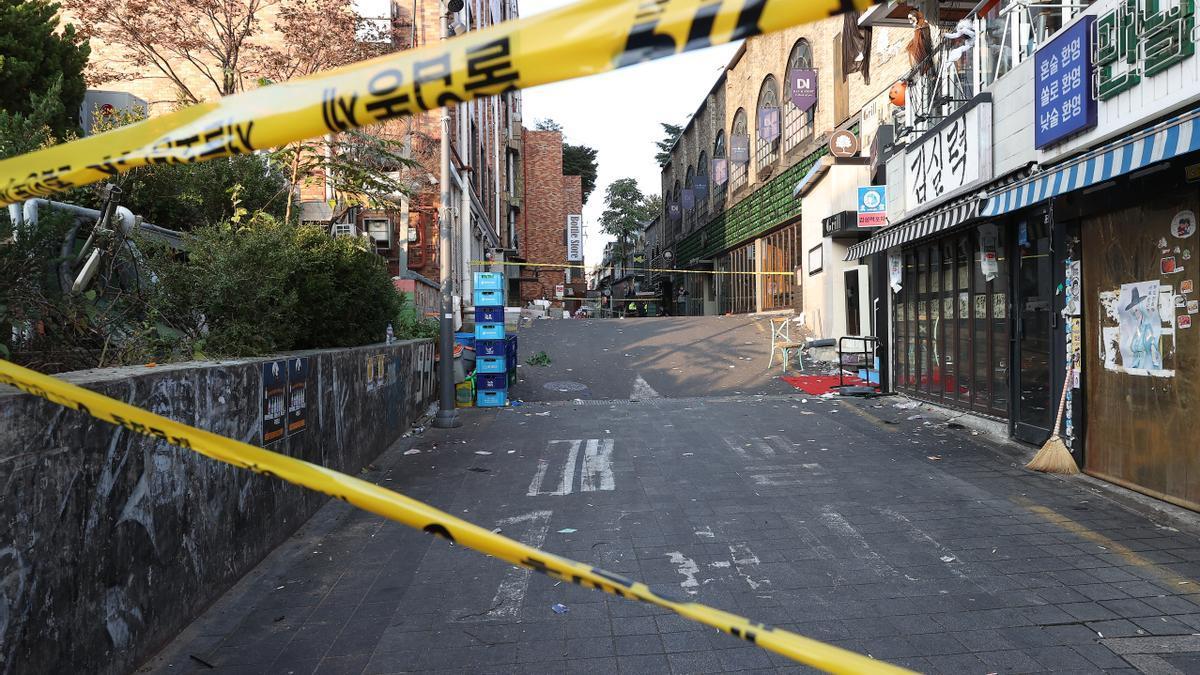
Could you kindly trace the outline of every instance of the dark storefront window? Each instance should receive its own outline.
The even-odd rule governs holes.
[[[981,253],[977,233],[971,232],[904,250],[902,290],[893,296],[896,387],[901,391],[949,405],[1003,417],[1008,415],[1009,379],[1008,258],[1004,246],[1005,238],[1000,227],[996,277],[990,281],[985,279],[981,266]]]

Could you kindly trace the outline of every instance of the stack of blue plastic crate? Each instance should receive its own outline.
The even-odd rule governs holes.
[[[515,348],[511,356],[505,329],[504,275],[491,272],[476,272],[474,276],[473,298],[475,310],[476,388],[476,404],[480,407],[504,407],[507,403],[510,363],[515,368]],[[514,349],[516,336],[512,336]]]

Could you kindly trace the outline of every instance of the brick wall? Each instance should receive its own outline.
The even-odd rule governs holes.
[[[554,131],[533,131],[526,128],[523,132],[524,144],[524,175],[525,179],[524,208],[522,215],[520,256],[530,263],[567,264],[567,250],[564,236],[567,214],[582,213],[582,190],[580,176],[563,176],[562,149],[562,133]],[[554,300],[556,284],[565,284],[565,273],[563,269],[528,267],[521,271],[520,295],[522,303],[541,298]],[[583,293],[587,284],[573,272],[572,286],[575,293]]]

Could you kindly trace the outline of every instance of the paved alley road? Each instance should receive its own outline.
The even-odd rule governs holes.
[[[1122,671],[1198,672],[1200,662],[1200,546],[1194,534],[1160,524],[1101,495],[1084,480],[1063,480],[1024,471],[1019,449],[991,443],[967,430],[934,425],[894,406],[898,399],[833,402],[786,393],[766,378],[740,396],[718,364],[731,358],[711,351],[668,381],[671,366],[637,350],[651,338],[636,321],[553,322],[563,338],[634,354],[638,369],[622,369],[616,356],[590,368],[583,357],[553,356],[596,396],[580,402],[545,400],[506,410],[463,410],[463,428],[406,439],[380,458],[364,477],[524,542],[753,618],[922,671],[950,673]],[[617,673],[793,672],[787,660],[664,611],[531,574],[335,502],[331,503],[150,663],[147,672],[288,673]],[[654,335],[682,336],[689,320],[645,320]],[[637,374],[660,395],[630,402]],[[761,375],[765,345],[743,346]],[[523,357],[537,340],[522,332]],[[758,333],[742,319],[735,331]]]

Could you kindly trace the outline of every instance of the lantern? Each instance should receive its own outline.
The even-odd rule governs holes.
[[[907,82],[900,80],[893,84],[889,91],[889,100],[894,106],[903,107],[906,101]]]

